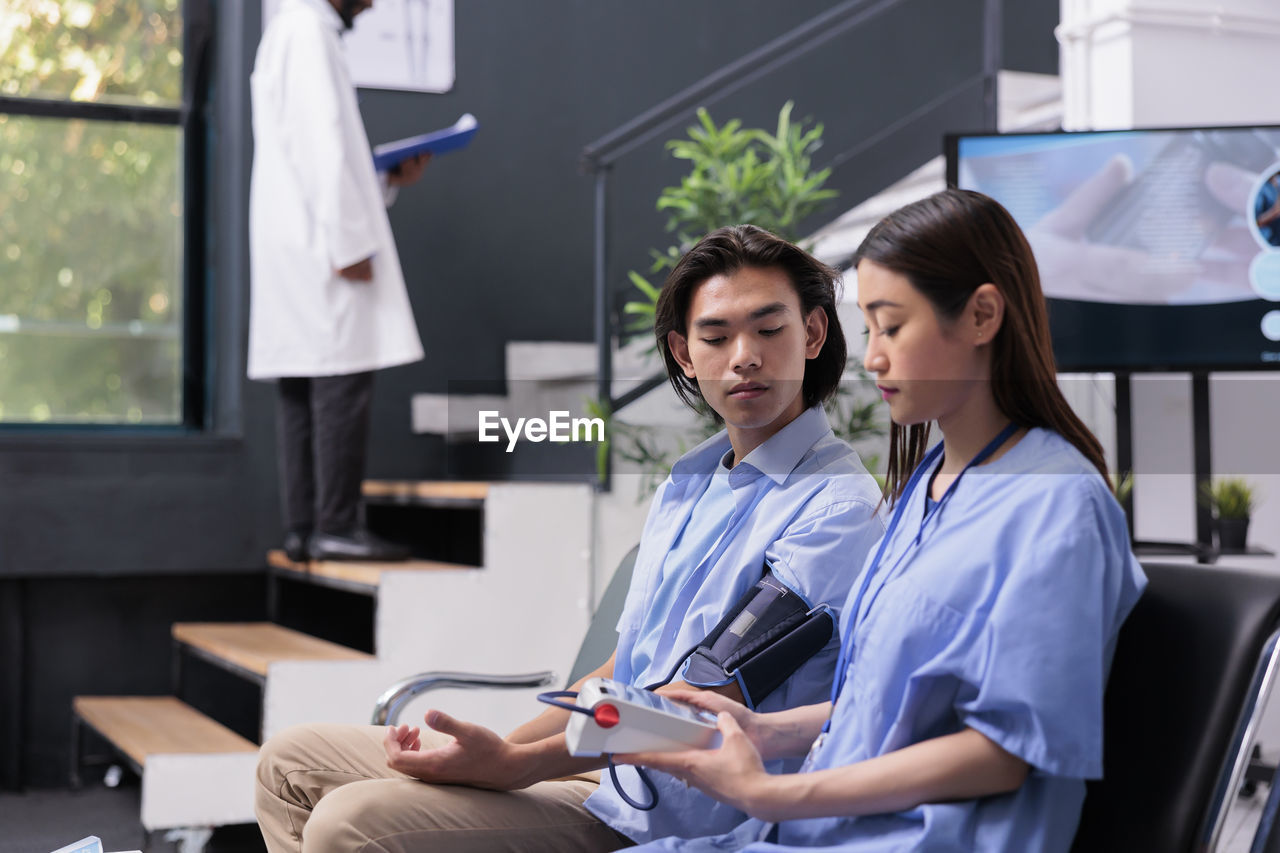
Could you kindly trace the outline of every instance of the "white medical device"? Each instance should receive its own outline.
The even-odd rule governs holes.
[[[607,678],[595,677],[583,683],[573,709],[581,712],[572,714],[566,728],[567,747],[573,756],[597,756],[602,754],[716,748],[722,743],[714,714],[656,693]]]

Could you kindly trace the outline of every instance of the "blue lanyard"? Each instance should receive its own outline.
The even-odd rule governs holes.
[[[861,608],[873,577],[877,573],[886,550],[900,522],[911,494],[920,480],[943,453],[943,443],[939,442],[925,457],[912,474],[895,506],[891,520],[873,559],[865,572],[851,611],[847,636],[843,638],[831,694],[833,709],[846,680],[848,666],[853,656],[855,635]],[[969,469],[984,462],[1004,444],[1019,428],[1017,424],[1011,422],[967,464],[938,501],[933,510],[925,516],[913,541],[888,571],[891,576],[921,542],[926,525],[940,513],[944,505],[955,491],[961,479]],[[830,729],[830,716],[821,730],[825,733]]]

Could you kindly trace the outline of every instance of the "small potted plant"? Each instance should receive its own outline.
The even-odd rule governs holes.
[[[1243,552],[1246,547],[1248,527],[1252,511],[1258,502],[1255,488],[1242,478],[1221,478],[1203,487],[1203,496],[1214,515],[1218,538],[1219,550],[1225,552]]]
[[[1117,502],[1123,505],[1131,498],[1134,486],[1134,481],[1132,471],[1125,471],[1123,472],[1111,472],[1111,483],[1114,496]]]

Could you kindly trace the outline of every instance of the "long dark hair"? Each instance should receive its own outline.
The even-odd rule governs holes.
[[[1003,323],[992,341],[991,385],[995,403],[1002,413],[1020,427],[1044,427],[1056,431],[1079,450],[1110,483],[1101,444],[1069,407],[1057,383],[1047,312],[1035,260],[1025,236],[1007,210],[992,198],[970,190],[948,189],[889,214],[872,229],[855,254],[854,264],[866,259],[903,276],[926,297],[942,320],[953,320],[962,312],[973,292],[983,283],[994,283],[1006,301]],[[885,496],[896,499],[927,449],[929,424],[891,425]]]
[[[696,287],[717,275],[730,275],[743,268],[780,268],[786,274],[797,294],[805,317],[815,308],[822,308],[827,318],[826,339],[818,355],[805,363],[802,391],[806,408],[825,402],[837,389],[846,364],[847,346],[836,310],[838,272],[793,244],[753,225],[725,226],[708,234],[683,256],[666,279],[655,310],[655,335],[671,384],[682,401],[697,411],[701,395],[696,382],[686,377],[666,342],[671,330],[687,337],[687,314]]]

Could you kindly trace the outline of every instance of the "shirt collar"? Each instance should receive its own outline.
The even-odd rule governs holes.
[[[819,405],[806,410],[746,456],[735,468],[745,465],[751,466],[780,485],[784,483],[803,457],[818,440],[832,431],[824,409]]]
[[[345,25],[341,17],[328,0],[286,0],[294,4],[302,6],[311,10],[336,31],[340,33],[344,31]]]
[[[742,481],[747,472],[743,469],[744,465],[782,485],[806,453],[821,438],[832,431],[825,412],[820,405],[806,410],[746,456],[731,472],[731,486]],[[713,470],[730,447],[727,430],[718,433],[695,447],[673,465],[672,475],[677,476]]]
[[[700,443],[675,462],[672,467],[672,476],[678,476],[699,473],[714,469],[718,465],[721,458],[731,447],[726,429],[721,431]]]

